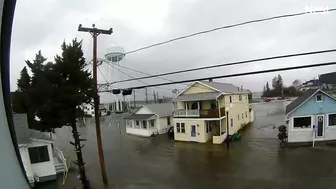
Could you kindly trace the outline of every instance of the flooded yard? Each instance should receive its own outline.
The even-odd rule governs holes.
[[[323,147],[312,148],[308,147],[283,149],[279,147],[279,142],[277,138],[277,126],[284,124],[284,102],[275,102],[271,103],[254,104],[255,114],[255,122],[243,131],[241,140],[232,142],[228,150],[225,144],[220,145],[176,142],[163,135],[150,139],[133,136],[125,134],[125,125],[120,116],[113,115],[102,119],[101,124],[102,128],[104,152],[109,184],[108,188],[147,189],[151,188],[155,189],[186,188],[229,188],[236,189],[247,188],[251,189],[288,188],[304,189],[313,188],[336,188],[336,166],[335,161],[336,149]],[[81,137],[87,139],[83,152],[86,169],[92,188],[96,189],[104,188],[102,182],[97,151],[94,121],[90,118],[85,125],[79,126]],[[73,149],[69,142],[72,138],[70,128],[57,129],[55,138],[56,144],[75,161]],[[73,188],[80,185],[75,171],[71,171],[64,187],[62,185],[61,174],[58,181],[41,185],[40,188],[46,189],[63,188]]]

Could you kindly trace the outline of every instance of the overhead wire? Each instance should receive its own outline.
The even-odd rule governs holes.
[[[131,78],[135,78],[134,77],[121,70],[117,68],[112,64],[108,62],[106,62],[107,64],[111,66],[118,71]],[[163,87],[161,87],[156,87],[158,88],[171,91],[175,89],[161,88]],[[138,80],[138,82],[140,82],[146,85],[148,85],[148,84],[142,81]]]
[[[167,75],[179,74],[182,73],[195,71],[214,68],[220,67],[224,67],[229,66],[238,65],[256,62],[270,60],[287,58],[291,57],[304,56],[318,54],[328,53],[332,52],[336,52],[336,49],[329,49],[327,50],[323,50],[306,52],[291,54],[281,55],[269,57],[265,57],[256,59],[253,59],[235,62],[226,63],[208,66],[194,68],[169,72],[158,74],[153,74],[155,75],[141,77],[128,79],[124,80],[116,81],[109,84],[111,84],[125,82],[136,80],[146,79],[154,77],[159,77]]]
[[[199,35],[208,33],[221,30],[224,29],[231,28],[244,25],[260,22],[261,22],[278,19],[305,15],[308,14],[313,14],[308,12],[304,11],[306,12],[302,12],[289,14],[274,16],[265,18],[246,21],[234,24],[228,25],[223,26],[207,30],[202,30],[204,31],[197,32],[190,34],[178,37],[168,40],[157,43],[139,48],[137,49],[126,52],[125,55],[137,52],[151,48],[165,44],[184,39]],[[320,13],[331,12],[336,11],[336,8],[331,8],[333,9],[321,10],[317,10],[313,12],[315,13]]]
[[[325,66],[336,65],[336,62],[324,62],[326,63],[321,63],[315,64],[305,65],[289,67],[280,68],[263,70],[257,71],[247,72],[231,74],[227,75],[223,75],[208,77],[199,78],[186,80],[171,82],[155,84],[140,86],[134,87],[130,87],[130,89],[138,89],[154,87],[167,85],[178,84],[182,83],[199,81],[203,80],[207,80],[225,78],[234,77],[251,75],[267,73],[271,72],[282,71],[292,70],[308,68]]]

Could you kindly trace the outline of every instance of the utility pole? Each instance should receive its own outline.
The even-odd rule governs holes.
[[[133,90],[134,100],[134,110],[136,106],[136,101],[135,90]]]
[[[154,101],[155,105],[157,102],[155,91],[153,91]]]
[[[147,88],[145,88],[145,92],[146,100],[145,99],[147,105],[148,103],[148,99]]]
[[[159,103],[159,96],[157,91],[156,98],[157,103]]]
[[[95,119],[96,129],[97,141],[99,156],[101,171],[103,181],[105,185],[108,185],[108,183],[105,166],[104,156],[102,144],[101,133],[100,125],[99,106],[99,99],[97,85],[97,36],[101,34],[104,34],[111,35],[113,31],[111,27],[109,30],[97,29],[93,23],[92,28],[85,28],[80,24],[78,28],[78,31],[84,32],[88,32],[92,35],[93,39],[93,70],[94,90],[95,92],[94,97],[94,101]]]

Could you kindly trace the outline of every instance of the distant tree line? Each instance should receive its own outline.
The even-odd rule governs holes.
[[[302,85],[300,80],[294,80],[291,86],[286,87],[285,85],[284,87],[282,76],[279,74],[273,78],[272,81],[272,88],[270,88],[269,83],[268,81],[266,84],[263,88],[263,92],[262,97],[293,97],[302,95],[300,90],[301,86]]]

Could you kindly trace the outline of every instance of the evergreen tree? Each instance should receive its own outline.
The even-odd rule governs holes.
[[[28,98],[27,94],[30,87],[30,77],[27,71],[27,68],[25,67],[21,70],[20,77],[17,82],[17,85],[18,89],[13,93],[12,94],[12,108],[14,113],[27,113],[28,111]]]
[[[266,87],[266,91],[270,91],[270,89],[268,81],[267,80]]]

